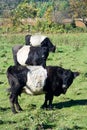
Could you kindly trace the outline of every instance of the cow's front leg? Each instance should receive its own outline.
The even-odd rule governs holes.
[[[45,108],[47,108],[47,103],[49,99],[48,98],[48,94],[46,92],[45,97],[45,99],[44,104],[40,107],[44,109]]]
[[[46,93],[45,96],[45,101],[41,108],[47,108],[52,109],[53,94],[51,93]],[[48,102],[49,100],[49,104],[47,104]]]
[[[52,107],[53,95],[50,95],[49,99],[49,103],[48,108],[50,109],[54,108]]]

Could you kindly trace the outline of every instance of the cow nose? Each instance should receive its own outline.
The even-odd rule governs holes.
[[[63,83],[62,88],[66,88],[66,85],[64,84]]]
[[[42,55],[42,58],[44,58],[44,55]]]
[[[64,84],[62,85],[63,91],[64,95],[65,94],[67,90],[67,86]]]
[[[43,55],[42,59],[45,63],[46,60],[46,57],[44,56]]]

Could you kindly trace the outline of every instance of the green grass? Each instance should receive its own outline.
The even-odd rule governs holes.
[[[52,130],[87,130],[87,33],[79,33],[75,34],[52,34],[48,35],[51,39],[53,43],[57,46],[56,53],[50,53],[50,54],[47,61],[47,65],[56,65],[73,70],[74,71],[78,71],[80,72],[80,76],[76,78],[71,86],[68,90],[66,94],[67,95],[62,95],[58,97],[54,97],[53,103],[54,109],[52,110],[44,110],[40,109],[40,107],[43,103],[44,99],[44,95],[36,96],[30,96],[23,94],[19,98],[20,105],[21,105],[24,111],[15,115],[11,112],[9,100],[6,90],[6,89],[9,85],[7,80],[6,73],[7,68],[11,65],[13,65],[12,52],[11,48],[16,44],[21,43],[19,44],[24,44],[24,38],[25,34],[18,34],[0,35],[0,130]]]

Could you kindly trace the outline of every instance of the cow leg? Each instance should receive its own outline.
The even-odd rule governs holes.
[[[45,99],[44,103],[41,107],[42,109],[47,108],[48,96],[48,94],[45,94]]]
[[[18,111],[22,111],[22,109],[18,102],[18,97],[16,97],[15,101],[16,107]]]
[[[15,108],[15,104],[14,106],[15,102],[15,96],[16,98],[15,94],[11,94],[9,98],[10,100],[11,105],[11,109],[14,114],[18,113],[17,112]]]
[[[48,108],[51,109],[52,109],[52,107],[53,95],[50,95]]]
[[[49,93],[46,93],[45,95],[45,99],[44,104],[40,107],[43,108],[52,108],[52,105],[53,95]],[[49,101],[49,105],[47,106],[48,101]]]

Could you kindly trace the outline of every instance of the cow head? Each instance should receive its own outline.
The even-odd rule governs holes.
[[[49,49],[46,47],[31,47],[30,50],[29,54],[30,58],[28,58],[28,60],[26,62],[27,65],[29,63],[31,65],[43,65],[41,66],[46,67],[46,61],[49,54]]]
[[[55,47],[47,36],[41,43],[41,47],[48,47],[50,53],[51,52],[55,52],[56,49],[56,45]]]
[[[62,87],[64,91],[65,94],[67,90],[72,83],[75,78],[79,75],[79,72],[73,72],[70,70],[65,70],[63,73],[62,79],[63,77],[62,81],[63,81]]]
[[[49,48],[50,53],[51,52],[55,52],[56,48],[56,46],[52,46],[54,47]]]

